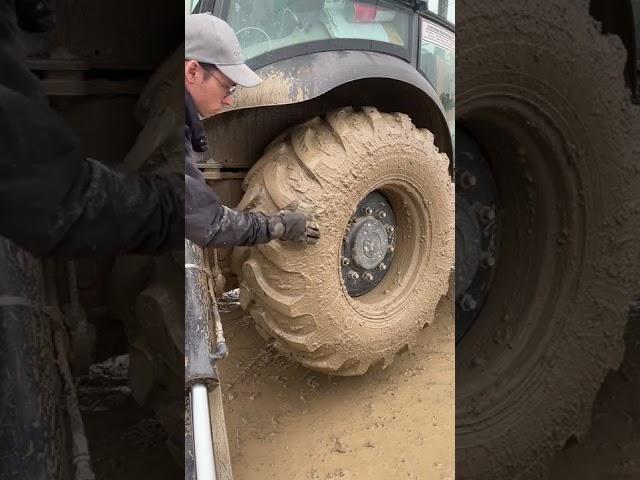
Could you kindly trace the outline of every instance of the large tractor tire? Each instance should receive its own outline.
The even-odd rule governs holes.
[[[419,330],[432,321],[438,301],[446,294],[454,256],[454,219],[453,186],[449,173],[449,158],[434,146],[432,133],[416,128],[405,114],[384,114],[371,106],[361,109],[343,108],[295,127],[274,141],[246,177],[244,187],[247,191],[239,207],[272,213],[292,206],[309,213],[319,224],[322,237],[317,245],[307,246],[276,241],[247,250],[237,249],[234,253],[234,266],[240,278],[240,303],[249,309],[261,334],[274,341],[276,348],[314,370],[337,375],[356,375],[365,373],[373,364],[388,366],[398,351],[413,342]]]
[[[478,169],[459,193],[465,199],[478,190],[477,199],[496,188],[495,215],[488,215],[481,226],[488,232],[498,232],[491,243],[494,272],[486,298],[480,296],[481,285],[467,296],[456,293],[462,315],[480,309],[456,350],[456,475],[464,479],[544,479],[554,454],[568,442],[580,438],[588,428],[594,398],[608,370],[618,368],[624,353],[623,335],[628,305],[639,284],[638,251],[638,137],[631,132],[640,118],[622,78],[627,54],[618,37],[602,35],[589,13],[589,1],[542,0],[493,0],[488,2],[464,1],[458,8],[458,43],[465,46],[457,57],[457,132],[466,131],[472,140],[457,151],[459,168]],[[459,238],[470,239],[473,230],[465,220]],[[457,214],[462,220],[466,203],[456,201]],[[470,278],[456,283],[475,288]],[[482,181],[491,174],[495,185]],[[465,258],[465,268],[474,263]]]

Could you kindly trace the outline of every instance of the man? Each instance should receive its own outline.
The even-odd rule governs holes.
[[[39,80],[28,70],[18,29],[42,32],[53,28],[54,18],[44,0],[18,0],[0,3],[0,234],[38,256],[63,255],[70,256],[133,253],[154,254],[174,248],[182,249],[184,238],[184,184],[181,175],[162,176],[134,174],[122,175],[97,162],[83,157],[78,139],[57,115],[50,110]]]
[[[245,65],[238,40],[232,28],[224,21],[210,14],[194,14],[186,17],[185,22],[185,172],[185,234],[188,239],[201,246],[229,247],[233,246],[262,244],[274,240],[302,242],[312,244],[317,242],[320,235],[317,226],[302,212],[284,211],[269,216],[259,212],[239,212],[221,205],[218,196],[205,184],[203,176],[196,166],[195,152],[207,151],[207,144],[200,118],[218,114],[224,107],[233,105],[232,95],[237,85],[253,88],[261,83],[261,79]]]

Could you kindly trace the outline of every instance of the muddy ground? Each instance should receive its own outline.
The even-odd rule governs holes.
[[[415,347],[398,355],[393,365],[385,370],[373,371],[363,377],[338,378],[315,373],[279,355],[256,331],[250,318],[234,302],[221,305],[223,321],[231,353],[230,357],[220,364],[231,453],[235,480],[374,479],[378,478],[447,480],[454,478],[454,329],[451,309],[443,310],[434,323],[422,331]],[[137,407],[126,391],[121,372],[114,374],[114,382],[96,381],[110,392],[111,400],[96,403],[95,396],[85,392],[86,416],[97,480],[161,479],[181,479],[183,474],[173,466],[161,430],[149,411]],[[101,407],[103,403],[112,404],[113,408]]]
[[[227,332],[233,355],[221,370],[227,403],[226,412],[235,480],[274,479],[308,480],[323,479],[454,479],[454,328],[451,310],[443,311],[432,325],[422,330],[413,350],[399,354],[390,368],[367,373],[364,377],[333,377],[316,373],[280,357],[256,332],[250,319],[233,309],[228,315],[237,315],[237,320],[228,322]]]
[[[235,480],[287,479],[450,479],[454,478],[453,421],[453,324],[451,311],[442,312],[432,326],[422,331],[416,347],[399,355],[389,369],[358,378],[335,378],[313,373],[281,357],[256,333],[251,321],[233,304],[226,304],[223,319],[232,353],[221,370]],[[620,480],[640,478],[640,318],[636,317],[629,330],[626,359],[620,370],[611,373],[602,388],[595,404],[592,427],[586,438],[560,452],[552,468],[551,480]],[[112,375],[112,382],[97,381],[109,399],[100,402],[100,389],[84,393],[85,405],[92,407],[85,413],[98,480],[183,479],[182,471],[177,469],[165,444],[162,430],[150,411],[138,407],[126,389],[126,357]]]

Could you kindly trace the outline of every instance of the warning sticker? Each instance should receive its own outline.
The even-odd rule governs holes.
[[[422,42],[429,42],[450,52],[455,53],[455,35],[452,31],[433,23],[427,21],[423,21],[422,26]]]

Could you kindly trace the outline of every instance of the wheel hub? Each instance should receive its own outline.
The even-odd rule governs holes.
[[[350,296],[355,297],[365,294],[377,286],[385,275],[394,255],[395,235],[395,215],[386,197],[378,191],[373,191],[358,206],[347,226],[346,234],[343,239],[341,270],[343,280]]]
[[[455,272],[456,288],[456,300],[459,300],[463,293],[467,291],[473,281],[480,266],[482,252],[481,237],[481,229],[473,208],[468,203],[459,193],[456,197],[456,227],[455,231],[456,235],[456,268]]]
[[[384,225],[377,219],[371,216],[367,216],[359,219],[352,229],[354,234],[352,243],[353,245],[351,257],[356,265],[363,269],[368,270],[373,269],[379,266],[386,255],[388,250],[389,238]]]

